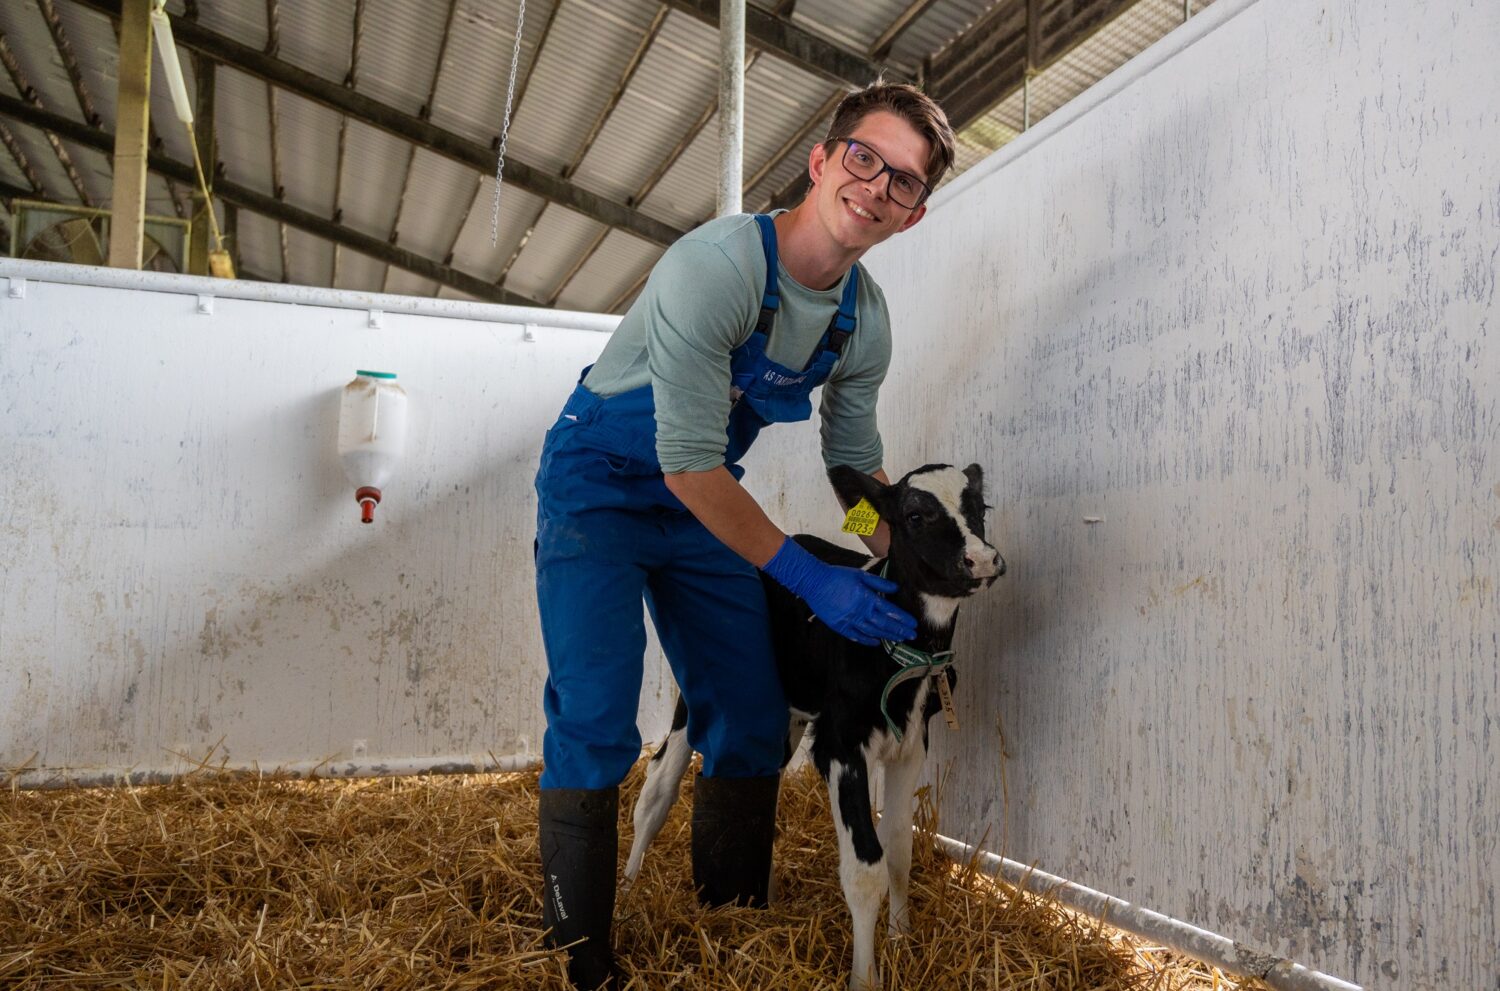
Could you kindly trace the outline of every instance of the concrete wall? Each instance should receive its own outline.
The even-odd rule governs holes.
[[[892,469],[975,458],[990,472],[994,529],[1011,573],[960,619],[960,733],[936,730],[938,759],[948,765],[942,828],[1024,862],[1377,989],[1500,989],[1495,887],[1500,870],[1500,324],[1495,295],[1500,244],[1500,5],[1484,0],[1440,4],[1390,0],[1226,0],[938,196],[927,219],[871,254],[898,329],[896,363],[881,404]],[[800,506],[826,499],[792,453],[783,478],[756,481]]]
[[[540,440],[578,374],[608,339],[602,332],[539,327],[529,343],[520,324],[493,322],[500,308],[302,289],[296,303],[217,298],[204,316],[193,293],[208,281],[144,275],[139,290],[36,282],[35,269],[5,261],[1,273],[31,272],[16,299],[0,277],[0,607],[0,767],[32,766],[26,782],[43,782],[65,767],[73,775],[182,767],[174,752],[266,766],[332,759],[336,771],[367,770],[540,753],[543,664],[534,606],[532,483]],[[394,371],[411,396],[409,451],[371,526],[364,526],[335,452],[340,390],[358,367]],[[645,721],[658,726],[671,696],[671,677],[654,665],[648,678]],[[379,330],[370,328],[370,307],[386,307]]]

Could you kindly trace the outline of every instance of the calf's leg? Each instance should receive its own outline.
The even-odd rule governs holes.
[[[634,835],[632,846],[625,870],[623,886],[628,889],[638,875],[646,850],[659,833],[672,806],[679,798],[681,781],[691,761],[692,751],[686,735],[687,708],[679,695],[670,730],[647,765],[645,781],[633,811]]]
[[[883,811],[878,828],[878,836],[885,853],[890,895],[889,930],[892,935],[907,934],[911,928],[908,907],[909,879],[913,847],[912,812],[913,797],[925,755],[924,748],[885,765],[884,778]]]
[[[882,849],[873,824],[868,789],[868,770],[863,755],[855,754],[846,762],[831,761],[828,777],[832,814],[839,844],[841,885],[851,914],[853,946],[853,959],[849,986],[852,991],[866,991],[879,987],[881,980],[874,949],[874,934],[880,906],[888,885]]]

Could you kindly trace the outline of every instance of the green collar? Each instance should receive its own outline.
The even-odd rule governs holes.
[[[904,736],[892,719],[887,708],[889,695],[895,686],[909,680],[925,677],[943,677],[954,662],[954,652],[949,650],[930,654],[904,644],[881,640],[882,645],[888,654],[899,666],[899,670],[887,681],[881,693],[880,704],[881,711],[888,727],[899,743]]]
[[[954,652],[950,650],[928,653],[907,645],[882,639],[881,643],[886,652],[899,666],[898,670],[886,683],[880,696],[880,707],[887,726],[898,742],[902,742],[903,734],[893,721],[888,711],[888,698],[894,687],[906,681],[924,677],[943,677],[954,662]],[[881,577],[886,577],[889,561],[887,557],[880,570]]]

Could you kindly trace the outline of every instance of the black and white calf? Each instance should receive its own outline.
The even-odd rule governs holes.
[[[810,724],[812,760],[828,785],[840,854],[840,877],[853,925],[853,966],[849,987],[863,989],[880,985],[873,938],[881,902],[889,892],[889,927],[893,934],[909,932],[908,887],[912,847],[912,800],[927,748],[927,722],[941,707],[936,677],[955,683],[954,669],[888,684],[901,667],[884,646],[864,646],[840,636],[815,619],[807,605],[764,575],[778,667],[792,715],[785,757],[789,761]],[[938,657],[950,649],[959,602],[992,583],[1006,568],[999,554],[985,539],[981,468],[927,465],[888,486],[851,468],[834,468],[829,477],[848,506],[867,498],[890,527],[889,558],[878,559],[802,534],[796,541],[826,563],[880,570],[901,589],[891,598],[918,620],[918,636],[905,647]],[[627,885],[637,876],[645,850],[662,826],[692,756],[685,734],[686,710],[680,697],[671,730],[653,757],[634,813],[635,839],[625,871]],[[877,828],[873,822],[870,783],[876,765],[884,768],[884,811]]]

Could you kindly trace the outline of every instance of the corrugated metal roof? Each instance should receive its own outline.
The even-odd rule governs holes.
[[[235,68],[216,71],[218,155],[233,182],[273,196],[273,134],[285,202],[331,222],[400,247],[520,294],[574,308],[608,307],[637,285],[663,248],[507,183],[496,244],[490,244],[493,175],[426,149],[413,153],[407,140],[286,91],[276,91],[274,121],[266,83]],[[662,7],[654,0],[531,0],[527,7],[517,84],[524,92],[509,133],[508,157],[680,229],[712,215],[717,164],[717,118],[691,136],[717,99],[717,30],[678,10],[670,12],[573,174],[562,175],[579,154]],[[357,51],[354,91],[485,146],[500,134],[519,0],[365,0],[356,32],[358,1],[219,0],[197,4],[199,24],[259,51],[267,48],[274,11],[276,58],[343,85]],[[815,115],[840,86],[772,54],[757,56],[746,78],[745,176],[763,174],[745,198],[756,209],[805,170],[808,152],[825,128]],[[455,291],[298,230],[280,224],[240,209],[238,245],[242,270],[262,277],[352,288],[460,295]],[[1033,123],[1181,22],[1181,0],[1145,0],[1031,82]],[[71,81],[34,3],[0,3],[0,30],[47,108],[82,119]],[[75,0],[55,0],[84,82],[107,130],[115,128],[116,43],[109,18]],[[792,22],[855,52],[867,52],[911,6],[911,0],[798,0]],[[980,20],[998,0],[937,0],[897,38],[887,61],[908,74]],[[960,171],[1015,136],[1021,126],[1021,94],[1013,94],[960,135]],[[78,197],[44,134],[27,123],[3,121],[51,198],[73,203]],[[165,85],[152,86],[152,113],[163,151],[177,161],[191,161],[187,135],[174,117]],[[92,199],[107,203],[112,183],[105,155],[64,143]],[[147,208],[170,216],[189,192],[152,177]],[[16,188],[30,185],[18,163],[0,148],[0,179]],[[183,48],[179,54],[192,92],[194,58]],[[6,73],[0,72],[0,92],[18,95]],[[169,0],[169,10],[182,15],[184,0]],[[453,24],[443,45],[451,2]]]

